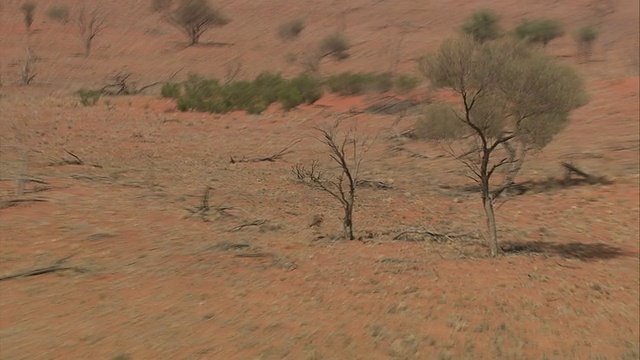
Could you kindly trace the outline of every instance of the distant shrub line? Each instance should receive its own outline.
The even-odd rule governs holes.
[[[227,113],[233,111],[244,110],[251,114],[258,114],[264,112],[271,104],[279,102],[284,110],[289,110],[303,104],[312,104],[321,98],[325,91],[345,96],[367,93],[380,93],[395,90],[402,92],[408,91],[416,87],[420,82],[418,78],[406,75],[394,76],[390,73],[353,73],[347,72],[324,79],[308,74],[301,74],[288,80],[277,73],[263,72],[250,82],[245,80],[226,83],[222,83],[216,79],[209,79],[196,74],[190,74],[186,81],[179,83],[172,82],[164,84],[161,89],[161,97],[170,98],[177,100],[177,108],[181,111],[195,111],[217,113]]]

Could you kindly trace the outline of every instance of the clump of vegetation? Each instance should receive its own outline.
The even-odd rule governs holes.
[[[305,24],[303,19],[297,19],[290,21],[283,24],[278,28],[278,35],[283,39],[292,39],[297,37],[305,28]]]
[[[479,186],[487,224],[490,253],[495,257],[501,252],[498,243],[494,204],[503,192],[513,186],[513,181],[529,152],[543,149],[567,124],[570,113],[588,101],[583,82],[574,69],[557,61],[538,50],[513,41],[494,41],[481,44],[469,37],[444,41],[438,51],[423,58],[419,67],[435,88],[447,88],[456,95],[457,103],[453,106],[443,103],[428,106],[423,117],[418,124],[418,133],[430,139],[456,141],[465,140],[470,142],[470,147],[456,158],[470,171],[469,177],[475,180]],[[493,181],[493,175],[505,173],[504,181],[500,183]]]
[[[36,5],[34,2],[27,2],[22,4],[21,9],[22,12],[24,17],[24,21],[27,32],[30,32],[30,29],[33,22],[35,13]]]
[[[331,34],[324,38],[320,45],[320,51],[323,57],[331,55],[338,60],[343,60],[349,57],[348,51],[350,47],[349,41],[343,33],[339,32],[336,32]]]
[[[330,92],[344,96],[357,95],[367,93],[381,93],[390,91],[395,89],[401,92],[405,92],[413,89],[421,82],[418,78],[406,75],[395,76],[389,72],[377,73],[357,73],[345,72],[330,77],[325,80],[325,85]]]
[[[70,11],[68,6],[64,5],[52,5],[47,11],[47,16],[51,19],[58,22],[65,24],[69,21],[70,15]]]
[[[96,104],[100,98],[101,96],[101,92],[96,90],[85,89],[81,89],[76,93],[79,95],[81,104],[84,106],[92,106]]]
[[[585,26],[577,30],[575,37],[578,47],[578,51],[579,55],[584,57],[588,60],[591,56],[593,51],[593,44],[599,35],[598,31],[595,27],[591,26]]]
[[[189,40],[189,46],[194,45],[199,43],[200,38],[205,32],[211,28],[227,25],[230,21],[224,14],[210,5],[207,0],[179,0],[178,4],[174,6],[173,0],[152,0],[152,10],[161,13],[165,20],[185,33]]]
[[[161,96],[164,98],[168,98],[177,99],[180,97],[181,93],[181,85],[177,83],[169,82],[162,85],[161,90]]]
[[[400,92],[406,92],[410,91],[414,89],[419,85],[421,81],[418,77],[402,74],[394,77],[394,87]]]
[[[291,79],[285,79],[279,74],[265,72],[261,74],[254,81],[236,81],[224,84],[215,79],[208,79],[192,74],[182,85],[184,92],[178,99],[178,109],[182,111],[192,110],[216,113],[226,113],[232,111],[243,110],[254,115],[263,112],[273,103],[280,102],[284,110],[289,110],[301,104],[312,104],[322,96],[322,85],[319,80],[311,76],[303,74]]]
[[[475,41],[481,43],[498,38],[501,34],[501,30],[499,25],[500,17],[493,11],[489,9],[480,9],[473,13],[462,26],[462,31],[467,34],[473,37]]]
[[[329,77],[326,81],[326,84],[330,92],[345,96],[361,94],[369,92],[373,92],[378,93],[390,91],[394,87],[393,76],[391,73],[357,73],[346,72]]]
[[[565,34],[561,25],[558,21],[551,19],[537,19],[535,20],[525,20],[515,28],[515,34],[519,39],[526,40],[532,43],[537,43],[542,44],[545,48],[549,42]]]

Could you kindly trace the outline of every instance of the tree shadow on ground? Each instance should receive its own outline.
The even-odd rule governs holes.
[[[605,260],[629,255],[629,253],[620,248],[606,244],[600,243],[580,243],[576,242],[564,244],[552,242],[534,241],[530,242],[509,242],[503,243],[501,247],[505,254],[516,254],[520,253],[554,255],[560,256],[564,258],[579,259],[584,261]]]

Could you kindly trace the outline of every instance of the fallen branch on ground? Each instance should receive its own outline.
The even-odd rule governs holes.
[[[585,179],[585,180],[591,184],[599,183],[600,179],[600,178],[590,174],[586,173],[586,172],[579,169],[575,166],[571,164],[562,161],[561,165],[565,168],[566,172],[566,178],[569,179],[573,173],[574,173],[580,176]]]
[[[241,230],[246,227],[255,226],[260,226],[266,223],[268,221],[260,219],[247,223],[241,224],[230,229],[227,231],[234,232]]]
[[[0,281],[8,280],[13,279],[24,277],[28,277],[35,276],[57,272],[61,271],[72,270],[76,272],[83,273],[87,272],[87,270],[79,267],[69,266],[64,266],[61,264],[74,255],[71,255],[64,258],[57,260],[53,265],[45,267],[28,270],[12,274],[5,275],[0,277]]]
[[[74,159],[63,159],[62,161],[56,162],[52,162],[48,165],[52,166],[71,165],[80,165],[78,166],[86,165],[98,168],[102,168],[102,166],[97,164],[88,164],[82,159],[78,156],[72,152],[66,149],[63,149],[66,153],[72,157]]]
[[[188,211],[193,215],[199,215],[203,221],[207,222],[208,220],[207,216],[212,207],[209,204],[210,191],[213,189],[209,186],[207,186],[203,194],[202,199],[200,206],[193,208],[184,208]],[[233,216],[225,212],[228,210],[233,210],[233,207],[225,206],[219,206],[215,208],[220,214],[228,216]]]
[[[291,148],[301,140],[297,140],[281,150],[281,151],[273,155],[265,157],[258,157],[246,158],[244,157],[240,159],[234,159],[231,155],[230,159],[230,163],[234,164],[237,163],[243,163],[266,162],[274,162],[282,158],[283,156],[293,152]]]
[[[450,241],[453,239],[458,238],[469,237],[471,234],[457,234],[441,233],[420,229],[409,230],[403,231],[398,234],[392,238],[393,241],[397,241],[409,234],[415,234],[420,235],[424,237],[428,236],[433,238],[437,242]]]
[[[366,180],[358,180],[357,184],[359,185],[357,186],[367,186],[373,188],[382,189],[386,190],[387,189],[392,189],[393,185],[389,182],[384,181]]]
[[[41,199],[13,199],[9,200],[6,200],[0,201],[0,210],[15,206],[21,203],[34,202],[46,202],[49,200]]]

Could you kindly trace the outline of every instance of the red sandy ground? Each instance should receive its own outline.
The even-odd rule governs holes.
[[[349,60],[321,64],[323,75],[341,71],[387,71],[394,63],[393,49],[400,48],[399,71],[416,74],[415,59],[438,45],[474,9],[485,5],[500,12],[507,28],[524,18],[548,16],[560,19],[571,30],[596,20],[593,1],[412,1],[227,1],[220,5],[234,21],[205,35],[204,42],[224,42],[232,45],[185,48],[181,35],[149,12],[147,1],[115,1],[101,3],[109,15],[109,27],[96,38],[92,57],[84,59],[73,27],[49,22],[43,14],[53,1],[39,1],[33,35],[25,37],[17,0],[0,3],[1,121],[0,193],[4,202],[15,198],[15,178],[23,172],[48,184],[30,184],[23,198],[44,200],[0,209],[0,275],[48,266],[65,257],[64,266],[81,268],[0,282],[0,359],[637,359],[639,355],[639,200],[638,1],[612,1],[615,11],[602,18],[602,32],[591,63],[577,63],[570,35],[553,42],[546,51],[576,65],[588,82],[592,102],[573,113],[570,126],[543,152],[530,158],[519,179],[541,184],[507,202],[497,211],[502,244],[524,250],[491,260],[482,239],[483,219],[477,194],[463,190],[468,184],[456,162],[431,143],[394,139],[392,135],[412,126],[416,118],[365,114],[348,114],[373,100],[368,97],[345,99],[329,98],[286,114],[274,110],[256,117],[238,113],[222,115],[174,112],[174,104],[155,95],[102,98],[95,107],[81,107],[73,91],[83,87],[98,87],[112,72],[129,69],[141,84],[165,79],[177,70],[224,78],[225,62],[237,57],[243,66],[242,78],[267,70],[297,74],[304,54],[335,28],[339,12],[346,12],[346,33],[355,45]],[[378,136],[364,164],[364,178],[394,182],[391,190],[363,188],[358,197],[356,231],[366,242],[334,241],[340,230],[339,207],[330,197],[295,182],[290,167],[326,156],[314,137],[313,127],[345,116],[345,125],[357,124],[363,135]],[[570,161],[588,171],[612,179],[611,185],[544,186],[545,180],[564,176],[559,161]],[[411,226],[467,236],[440,241],[411,242],[391,241],[395,235]],[[27,42],[40,58],[34,86],[16,87]],[[305,16],[307,27],[299,39],[283,43],[274,32],[283,21]],[[230,164],[229,157],[271,155],[301,139],[280,161]],[[211,211],[207,223],[184,209],[199,206],[205,185],[211,185]],[[60,160],[71,159],[65,149],[84,159],[85,165],[59,165]],[[314,215],[322,213],[326,219],[318,229],[307,227]],[[231,231],[235,226],[262,219],[264,224]],[[215,210],[219,206],[233,207],[226,215]],[[398,148],[427,155],[422,159]],[[427,90],[423,85],[415,94],[422,97]]]

